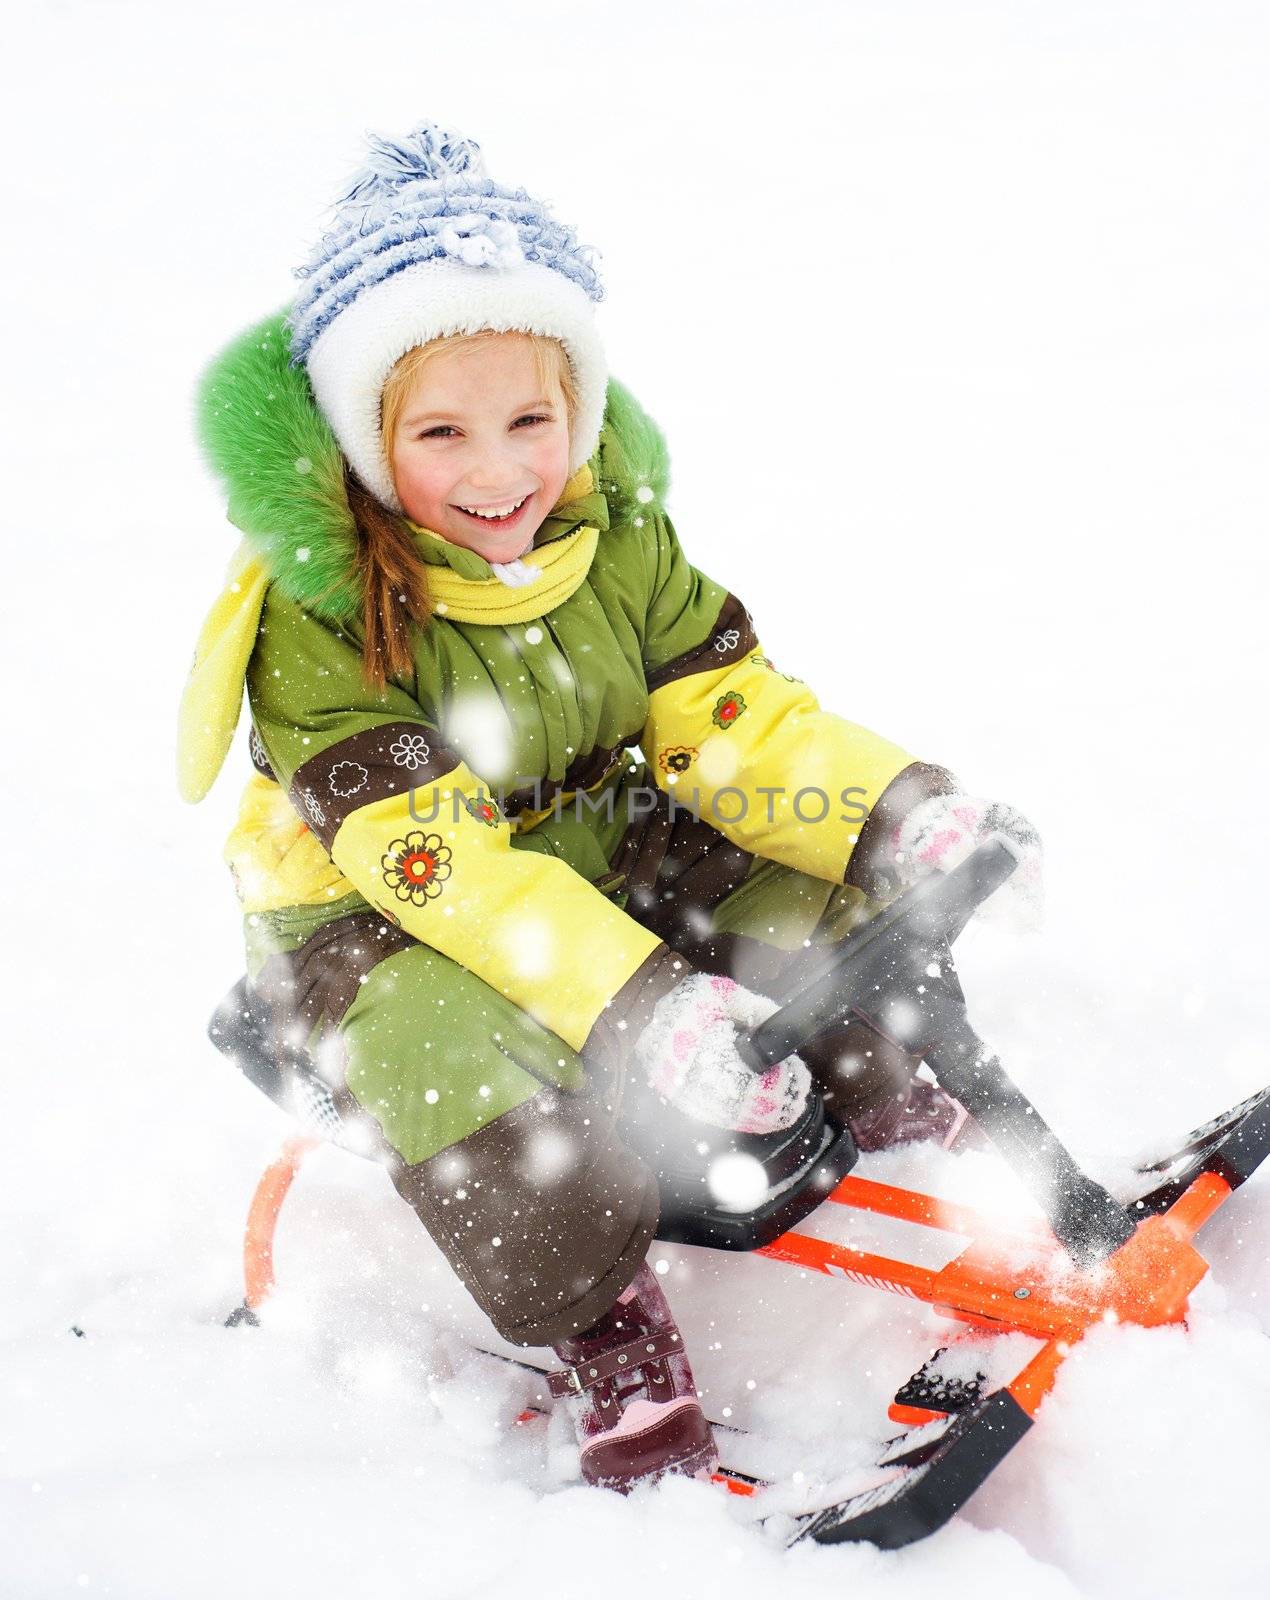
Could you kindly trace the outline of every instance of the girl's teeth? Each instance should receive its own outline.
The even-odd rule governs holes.
[[[459,507],[469,514],[481,517],[486,520],[503,520],[518,511],[528,497],[524,497],[520,502],[502,512],[496,513],[475,508]]]

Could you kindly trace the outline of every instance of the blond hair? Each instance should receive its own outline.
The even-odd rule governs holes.
[[[346,490],[357,533],[357,568],[362,581],[363,673],[368,684],[382,691],[389,676],[406,677],[414,671],[412,627],[424,627],[433,613],[426,582],[426,564],[420,559],[414,537],[405,519],[388,511],[347,467]],[[389,467],[395,479],[395,434],[403,409],[426,365],[442,352],[463,353],[507,334],[486,328],[475,333],[443,336],[408,350],[391,369],[381,391],[380,430]],[[546,391],[558,384],[571,438],[577,412],[577,390],[571,366],[562,344],[556,338],[520,330],[509,330],[530,341],[540,386]]]

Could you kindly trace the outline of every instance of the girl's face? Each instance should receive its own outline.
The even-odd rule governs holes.
[[[569,439],[566,415],[557,380],[543,392],[529,339],[517,333],[507,333],[464,351],[443,351],[427,363],[402,406],[394,432],[392,457],[395,487],[407,516],[414,522],[494,563],[510,562],[528,551],[539,527],[556,504],[568,478]],[[477,513],[513,513],[501,520]]]

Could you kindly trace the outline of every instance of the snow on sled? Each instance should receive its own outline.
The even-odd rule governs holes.
[[[899,1386],[888,1417],[905,1428],[843,1483],[817,1484],[795,1472],[783,1482],[729,1461],[716,1476],[783,1541],[865,1541],[895,1549],[938,1529],[961,1508],[1030,1428],[1061,1367],[1090,1328],[1112,1320],[1154,1327],[1184,1322],[1191,1293],[1208,1270],[1194,1235],[1270,1153],[1270,1089],[1260,1092],[1135,1167],[1131,1185],[1115,1197],[1083,1172],[971,1026],[949,949],[977,907],[1014,869],[1017,860],[1006,841],[992,837],[954,870],[919,884],[823,955],[818,950],[782,1007],[737,1043],[758,1071],[845,1018],[856,1017],[922,1057],[941,1085],[966,1106],[1035,1202],[1035,1220],[1005,1222],[975,1206],[853,1173],[858,1154],[849,1133],[830,1124],[814,1094],[795,1126],[767,1136],[742,1135],[693,1123],[650,1095],[622,1131],[659,1173],[666,1268],[703,1276],[702,1262],[752,1272],[763,1260],[795,1268],[799,1281],[862,1285],[927,1305],[962,1328]],[[340,1119],[309,1057],[284,1045],[275,1051],[243,980],[221,1003],[208,1031],[253,1082],[307,1125],[262,1177],[249,1212],[245,1250],[246,1297],[228,1322],[253,1322],[273,1283],[272,1242],[279,1211],[303,1158],[323,1141],[340,1143]],[[722,1451],[745,1454],[734,1394],[710,1369],[711,1342],[677,1289],[676,1308]],[[550,1365],[553,1355],[503,1344],[472,1303],[465,1332],[479,1348],[530,1367]],[[884,1226],[940,1241],[938,1248],[883,1255],[872,1237]]]

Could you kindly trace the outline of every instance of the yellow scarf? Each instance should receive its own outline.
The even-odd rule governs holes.
[[[203,623],[180,705],[177,738],[178,785],[182,798],[193,804],[202,800],[214,784],[233,741],[241,711],[245,675],[256,638],[269,574],[263,561],[244,538],[231,561],[225,585]],[[477,580],[465,578],[448,567],[428,566],[427,583],[438,613],[454,621],[506,625],[532,620],[560,604],[580,586],[590,567],[598,541],[598,528],[585,525],[528,553],[526,557],[543,570],[539,578],[522,588],[509,588],[495,576]],[[593,491],[594,484],[589,465],[583,464],[564,486],[556,510]]]
[[[523,559],[541,568],[541,576],[522,588],[509,588],[496,576],[480,580],[467,579],[448,567],[428,566],[427,585],[438,613],[455,621],[504,624],[520,623],[542,615],[572,595],[589,570],[598,540],[598,528],[584,525],[564,536],[526,554]]]

